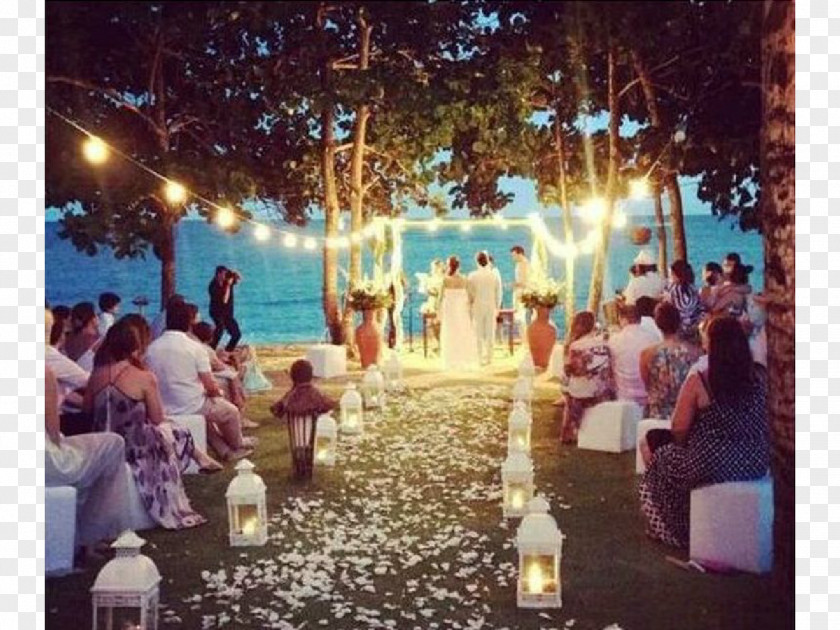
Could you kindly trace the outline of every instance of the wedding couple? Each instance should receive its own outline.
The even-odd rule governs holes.
[[[492,359],[495,337],[497,316],[502,303],[502,283],[500,274],[492,264],[490,255],[485,250],[476,254],[477,269],[466,277],[460,273],[460,260],[455,256],[449,256],[445,275],[440,307],[440,342],[443,370],[467,370],[489,364]]]

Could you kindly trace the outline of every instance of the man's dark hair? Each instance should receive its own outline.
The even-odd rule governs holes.
[[[192,332],[202,343],[207,344],[211,343],[215,329],[213,325],[207,322],[199,322],[192,326]]]
[[[636,305],[630,304],[624,304],[618,307],[619,315],[620,319],[623,319],[631,323],[640,323],[640,317],[639,312]]]
[[[635,304],[637,310],[640,317],[653,317],[657,302],[655,299],[649,296],[642,296],[636,299]]]
[[[654,318],[657,326],[664,335],[672,335],[677,333],[680,327],[681,321],[680,312],[675,306],[668,302],[663,302],[655,307]]]
[[[167,310],[173,306],[179,303],[184,304],[185,300],[184,296],[176,293],[171,296],[167,302],[166,307]]]
[[[98,304],[101,312],[109,312],[121,302],[121,298],[117,294],[110,292],[105,292],[99,295]]]
[[[57,305],[51,309],[53,313],[54,319],[62,318],[63,319],[69,319],[71,312],[71,308],[65,305]]]
[[[722,275],[723,271],[722,266],[718,263],[714,261],[710,261],[705,264],[705,271],[715,273]]]
[[[166,315],[166,326],[167,330],[172,330],[184,332],[189,332],[192,324],[193,314],[185,302],[178,302],[167,308]]]
[[[488,256],[486,252],[482,251],[476,255],[476,261],[479,266],[484,267],[488,264]]]
[[[516,246],[511,247],[510,252],[513,253],[524,255],[525,251],[523,247],[519,245],[514,245]]]
[[[215,274],[217,275],[220,273],[229,271],[227,267],[223,265],[218,265],[215,270]]]
[[[731,262],[736,266],[741,264],[741,257],[739,253],[735,252],[730,252],[726,254],[725,259],[726,261]]]

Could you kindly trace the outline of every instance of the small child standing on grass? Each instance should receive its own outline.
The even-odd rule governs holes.
[[[313,368],[309,361],[302,359],[294,362],[290,370],[293,386],[283,397],[271,406],[271,413],[279,419],[286,418],[289,434],[289,446],[291,451],[296,477],[304,479],[311,479],[312,473],[316,425],[318,416],[335,408],[336,403],[318,390],[312,382]]]
[[[104,337],[108,330],[114,323],[121,303],[121,299],[117,294],[110,292],[106,292],[99,295],[98,301],[100,312],[98,327],[99,336]]]

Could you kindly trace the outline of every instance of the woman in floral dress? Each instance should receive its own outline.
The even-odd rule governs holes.
[[[674,546],[687,548],[689,539],[690,495],[692,490],[706,485],[759,479],[767,474],[769,465],[769,434],[766,405],[767,383],[764,369],[753,362],[746,337],[739,323],[731,317],[713,319],[708,328],[709,352],[709,368],[689,376],[678,397],[671,432],[650,431],[640,445],[647,468],[639,488],[642,511],[647,518],[647,535]]]
[[[601,402],[615,399],[615,392],[609,351],[605,335],[596,329],[594,315],[586,310],[576,314],[572,321],[569,342],[565,353],[564,370],[567,381],[564,393],[565,405],[564,419],[561,431],[561,441],[565,444],[576,444],[579,429],[584,414],[587,409]]]

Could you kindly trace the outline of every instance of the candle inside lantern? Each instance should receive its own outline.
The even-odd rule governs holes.
[[[257,507],[256,505],[239,505],[239,520],[241,533],[249,536],[255,534],[259,526],[259,517]]]
[[[358,424],[358,414],[354,412],[348,412],[346,416],[346,423],[347,427],[351,428],[355,428]]]
[[[248,535],[252,535],[256,532],[257,526],[257,518],[249,518],[244,524],[242,530],[243,534]]]
[[[524,494],[522,490],[517,488],[511,492],[511,505],[513,508],[518,510],[522,508],[524,504]]]
[[[527,586],[530,593],[538,594],[543,592],[544,580],[542,570],[538,562],[533,562],[529,567],[527,574]]]
[[[315,455],[317,460],[322,462],[326,460],[329,454],[329,446],[331,441],[329,438],[321,437],[317,437],[316,440],[315,451]]]

